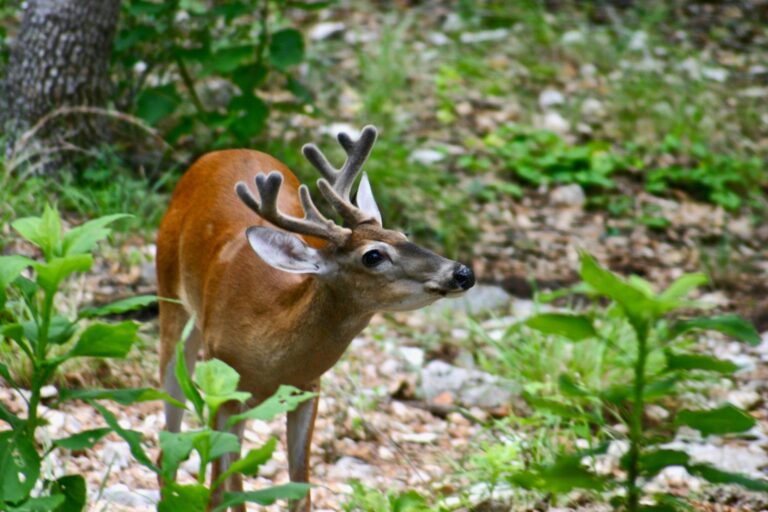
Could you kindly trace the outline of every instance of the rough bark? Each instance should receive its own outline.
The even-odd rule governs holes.
[[[25,4],[20,33],[11,51],[5,82],[5,95],[2,121],[9,138],[6,152],[11,153],[14,139],[52,111],[62,106],[105,106],[110,90],[108,70],[121,0],[28,0]],[[49,140],[59,138],[85,145],[98,134],[98,128],[94,126],[92,116],[67,116],[66,123],[55,123],[55,127],[40,133]]]

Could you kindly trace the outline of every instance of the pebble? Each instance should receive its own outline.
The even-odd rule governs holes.
[[[586,196],[580,185],[576,184],[570,184],[554,188],[550,193],[550,199],[553,204],[572,207],[582,207],[586,201]]]
[[[376,469],[372,466],[357,458],[348,456],[343,456],[329,470],[329,477],[338,480],[365,479],[369,479],[375,475]]]
[[[445,159],[446,155],[439,151],[431,149],[418,149],[409,154],[408,160],[426,165],[434,164],[441,161]]]
[[[322,22],[315,25],[309,32],[309,38],[314,41],[318,41],[327,39],[342,32],[346,29],[346,25],[341,22]]]
[[[547,109],[563,104],[565,101],[565,96],[560,92],[554,89],[544,89],[540,94],[538,100],[539,104],[542,109]]]
[[[155,506],[160,499],[160,494],[158,490],[148,489],[131,489],[127,486],[123,484],[116,484],[108,487],[104,490],[102,499],[110,503],[130,507],[140,507]]]

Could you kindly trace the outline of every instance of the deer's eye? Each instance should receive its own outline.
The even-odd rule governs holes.
[[[362,259],[363,264],[367,267],[371,268],[376,266],[385,260],[385,256],[378,250],[373,249],[363,254]]]

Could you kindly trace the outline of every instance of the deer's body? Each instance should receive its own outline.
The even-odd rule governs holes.
[[[332,367],[376,311],[414,309],[471,287],[475,280],[468,268],[411,244],[402,234],[382,228],[380,216],[366,178],[361,183],[355,207],[349,197],[352,184],[375,140],[375,130],[369,126],[356,144],[344,135],[338,138],[350,156],[342,171],[334,171],[314,146],[304,152],[326,178],[317,182],[323,195],[350,226],[342,227],[323,217],[311,202],[307,191],[284,165],[268,155],[256,151],[234,150],[209,153],[196,162],[179,182],[158,233],[157,258],[159,296],[179,299],[183,305],[160,302],[161,345],[160,368],[166,389],[176,398],[183,398],[174,374],[175,346],[190,315],[196,316],[196,327],[185,347],[186,367],[192,368],[201,345],[206,358],[220,358],[240,373],[240,388],[251,393],[257,402],[266,399],[284,383],[308,390],[318,390],[320,376]],[[290,475],[293,481],[308,481],[309,448],[317,407],[316,397],[288,414],[288,452]],[[166,427],[173,432],[180,430],[182,411],[166,406]],[[221,407],[219,421],[222,426],[229,415],[238,412],[236,407]],[[257,175],[258,200],[251,195],[247,184]],[[214,465],[214,474],[219,473],[231,459]],[[242,483],[233,479],[226,488],[236,491]],[[309,498],[293,507],[310,510]]]

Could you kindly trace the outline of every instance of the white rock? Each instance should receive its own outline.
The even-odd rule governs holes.
[[[753,390],[735,390],[728,393],[727,397],[727,401],[738,407],[746,410],[750,410],[756,406],[761,400],[760,394]]]
[[[541,127],[561,135],[567,134],[570,129],[570,124],[562,115],[554,111],[548,111],[541,120]]]
[[[557,90],[548,88],[544,90],[540,93],[538,101],[541,108],[546,109],[559,105],[563,104],[565,102],[565,98],[563,94]]]
[[[647,46],[647,42],[648,36],[646,32],[642,31],[637,31],[632,34],[628,47],[629,49],[637,51],[645,49]]]
[[[434,433],[430,432],[424,432],[422,433],[395,433],[394,436],[396,441],[401,442],[406,442],[420,444],[431,444],[438,440],[438,435]]]
[[[426,165],[430,165],[445,159],[445,155],[441,152],[431,149],[418,149],[409,154],[408,160]]]
[[[347,481],[353,479],[359,479],[363,480],[372,478],[376,473],[376,468],[355,457],[345,456],[337,461],[329,470],[329,478],[338,480]]]
[[[346,26],[343,22],[321,22],[314,26],[309,32],[309,38],[314,41],[324,40],[345,30]]]
[[[581,43],[585,41],[585,38],[583,32],[576,30],[571,30],[564,33],[561,37],[561,42],[565,45],[569,45]]]
[[[199,473],[200,463],[201,461],[199,453],[194,449],[191,453],[189,458],[181,463],[180,468],[185,471],[190,475],[196,477]]]
[[[146,489],[129,489],[125,484],[115,484],[105,489],[103,493],[103,500],[113,504],[120,505],[132,508],[154,506],[160,501],[160,494],[158,490]]]
[[[46,385],[41,388],[40,393],[41,398],[48,399],[57,396],[58,392],[57,388],[52,385]]]
[[[360,130],[347,123],[332,123],[327,126],[323,126],[318,129],[321,134],[328,134],[338,138],[338,133],[345,133],[354,139],[360,138]]]
[[[496,30],[491,30],[467,33],[461,34],[460,39],[461,43],[469,44],[486,42],[502,40],[508,38],[509,32],[507,29],[494,29]]]
[[[398,350],[400,354],[405,361],[407,365],[413,368],[420,368],[423,366],[425,358],[425,353],[423,349],[416,347],[401,346]]]
[[[573,207],[582,207],[586,201],[586,196],[580,185],[576,184],[570,184],[557,187],[552,190],[550,194],[550,200],[553,204],[557,205]]]
[[[519,386],[508,380],[504,380],[484,372],[456,367],[438,360],[429,363],[421,372],[421,393],[429,402],[444,392],[450,392],[455,396],[458,403],[468,407],[478,407],[492,409],[508,405],[520,390]]]
[[[583,77],[588,78],[594,78],[597,74],[597,69],[595,65],[590,63],[585,63],[580,66],[580,73]]]
[[[704,67],[701,72],[702,76],[710,80],[722,83],[726,81],[729,74],[727,70],[722,68],[718,68]]]
[[[112,465],[113,469],[123,469],[128,467],[131,463],[131,456],[130,449],[127,443],[120,441],[119,442],[107,441],[99,452],[101,460],[107,465]]]
[[[446,35],[440,32],[433,32],[427,35],[427,39],[433,44],[437,46],[442,46],[447,44],[451,41]]]
[[[581,104],[581,114],[589,121],[593,121],[597,120],[601,118],[605,115],[605,109],[602,103],[598,100],[594,98],[588,98]]]

